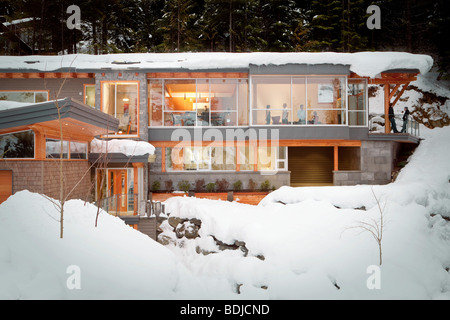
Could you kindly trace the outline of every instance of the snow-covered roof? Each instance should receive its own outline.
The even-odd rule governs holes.
[[[422,74],[428,73],[433,64],[433,59],[427,55],[413,54],[402,52],[370,52],[348,53],[323,52],[319,53],[270,53],[266,52],[254,53],[203,53],[143,53],[123,54],[91,55],[81,54],[58,56],[4,56],[0,58],[0,72],[55,72],[63,70],[69,70],[75,72],[82,72],[86,70],[154,70],[180,69],[193,70],[247,69],[252,65],[260,66],[269,65],[305,64],[310,65],[342,65],[349,66],[350,70],[360,76],[374,78],[384,71],[401,69],[418,70]]]
[[[134,156],[153,155],[155,151],[155,147],[148,142],[144,141],[140,141],[121,139],[114,139],[106,141],[106,140],[93,139],[91,142],[91,153],[120,153],[130,157],[130,156]]]

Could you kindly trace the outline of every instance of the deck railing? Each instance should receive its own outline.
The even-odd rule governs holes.
[[[395,116],[395,121],[398,132],[401,133],[407,133],[417,137],[421,136],[420,135],[420,128],[419,123],[410,116],[408,118],[407,124],[404,132],[402,132],[404,122],[402,118],[404,116],[402,115],[398,116]],[[385,127],[385,114],[377,114],[371,113],[369,116],[369,129],[370,133],[384,133]],[[390,133],[393,133],[392,129]]]
[[[137,215],[139,210],[138,211],[139,201],[139,194],[135,193],[128,194],[119,194],[113,195],[103,199],[95,201],[95,204],[107,212],[112,215],[119,216],[130,216]]]

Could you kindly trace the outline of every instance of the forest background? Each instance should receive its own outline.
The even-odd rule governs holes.
[[[450,74],[450,7],[447,0],[381,0],[377,1],[359,0],[202,0],[51,0],[0,0],[0,22],[10,22],[25,19],[19,25],[27,27],[28,45],[31,54],[63,54],[78,53],[97,54],[151,52],[312,52],[402,51],[432,55],[440,72],[440,77],[448,78]],[[0,34],[0,55],[23,55],[20,44],[14,41],[16,31],[3,25]],[[377,5],[381,10],[381,29],[369,29],[365,23],[372,13],[366,13],[369,5]],[[81,12],[81,29],[68,29],[66,23],[70,15],[66,9],[71,5],[77,5]]]

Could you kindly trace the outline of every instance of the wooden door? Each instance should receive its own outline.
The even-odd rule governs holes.
[[[0,170],[0,203],[4,202],[8,197],[12,195],[12,171],[6,170]]]
[[[315,186],[332,185],[333,183],[334,155],[332,147],[289,147],[288,152],[288,168],[291,173],[290,182],[291,180],[291,186]]]
[[[127,189],[128,191],[127,182],[127,170],[112,170],[108,170],[109,174],[109,178],[108,179],[109,183],[108,185],[110,197],[114,197],[116,207],[116,211],[126,213],[128,209],[128,200]]]

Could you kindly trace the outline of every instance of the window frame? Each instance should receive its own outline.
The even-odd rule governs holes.
[[[188,128],[196,127],[211,128],[220,128],[225,127],[229,128],[244,127],[248,127],[249,118],[248,113],[249,115],[249,78],[241,78],[237,77],[235,78],[153,78],[147,79],[148,97],[148,114],[152,114],[152,99],[152,92],[150,87],[152,81],[161,81],[161,101],[162,103],[160,112],[162,118],[161,125],[152,125],[150,115],[148,118],[148,128],[173,128],[177,127]],[[166,81],[193,81],[195,84],[195,97],[192,98],[196,100],[193,104],[195,107],[192,111],[170,110],[166,109],[165,86]],[[235,96],[235,103],[236,109],[231,111],[227,110],[211,110],[211,96],[213,93],[211,86],[218,83],[213,83],[222,80],[229,81],[233,79],[236,91]],[[200,125],[198,119],[198,104],[197,99],[199,95],[198,87],[200,82],[204,82],[208,83],[209,97],[208,107],[209,111],[208,120],[208,125]],[[165,114],[181,113],[183,112],[195,114],[195,120],[194,125],[165,125]],[[227,126],[213,125],[211,123],[211,114],[216,113],[222,111],[228,111],[234,115],[234,125]],[[240,112],[240,82],[244,80],[247,87],[246,93],[247,95],[246,102],[247,124],[240,124],[239,114]],[[206,83],[200,83],[200,85],[204,85]]]
[[[17,160],[35,160],[36,158],[36,133],[31,129],[25,129],[27,130],[22,130],[9,132],[0,134],[0,137],[6,135],[11,135],[24,132],[32,132],[33,134],[33,157],[31,158],[8,158],[0,157],[0,161]]]
[[[114,110],[114,115],[110,115],[118,119],[116,116],[117,114],[117,85],[129,85],[134,84],[137,86],[136,95],[137,93],[136,118],[136,134],[125,134],[119,133],[109,134],[104,137],[124,138],[129,137],[140,137],[140,98],[141,100],[140,93],[140,80],[101,80],[100,83],[100,111],[105,112],[103,113],[109,114],[104,111],[104,84],[113,83],[115,84]]]
[[[28,102],[33,104],[37,103],[41,103],[49,101],[50,93],[50,91],[48,90],[0,90],[0,95],[3,93],[33,93],[33,98],[34,102]],[[47,100],[42,102],[36,102],[36,93],[46,93],[47,97]],[[28,103],[14,100],[0,100],[1,101],[12,101],[22,103]]]
[[[304,75],[274,74],[259,74],[249,76],[249,126],[255,127],[274,126],[280,126],[284,127],[291,126],[295,127],[302,126],[313,126],[317,127],[322,126],[349,126],[348,111],[348,83],[349,79],[348,75],[334,75],[330,74],[318,75]],[[260,111],[265,109],[255,108],[253,106],[255,99],[254,94],[254,80],[258,78],[282,78],[284,77],[290,77],[290,98],[288,102],[290,104],[290,108],[288,108],[290,121],[288,124],[282,124],[281,120],[279,124],[262,124],[254,123],[254,111]],[[345,104],[345,108],[308,108],[308,81],[315,78],[327,78],[342,79],[342,85],[343,91],[340,96],[341,96]],[[294,116],[295,106],[293,105],[294,95],[293,87],[294,85],[294,79],[301,79],[302,77],[305,81],[305,99],[304,103],[306,116],[306,123],[304,124],[294,123]],[[318,124],[309,124],[308,112],[317,111],[330,111],[343,112],[345,115],[345,119],[343,123],[331,124],[324,123]],[[281,109],[272,109],[275,110],[283,110]],[[366,92],[367,90],[367,82],[366,84]],[[366,107],[368,109],[367,104]]]

